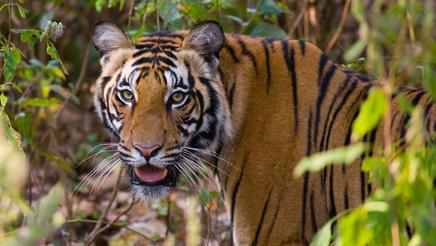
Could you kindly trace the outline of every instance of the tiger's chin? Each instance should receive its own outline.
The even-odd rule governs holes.
[[[171,191],[173,190],[177,183],[178,177],[178,172],[170,166],[163,169],[159,168],[149,165],[145,165],[138,168],[131,167],[129,171],[131,180],[132,190],[134,194],[135,198],[143,200],[159,199],[168,196]]]

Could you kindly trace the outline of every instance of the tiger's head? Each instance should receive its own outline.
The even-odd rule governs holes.
[[[225,96],[225,91],[220,79],[218,54],[225,41],[223,30],[216,22],[208,21],[195,26],[190,32],[172,33],[159,33],[143,36],[133,43],[119,27],[107,22],[101,22],[96,25],[93,36],[94,45],[101,55],[101,74],[96,83],[95,102],[96,111],[105,125],[118,139],[118,153],[123,163],[128,166],[134,193],[140,198],[156,198],[166,196],[176,184],[180,173],[188,167],[183,166],[195,162],[189,155],[193,151],[215,151],[222,140],[230,136],[231,127],[229,106]]]

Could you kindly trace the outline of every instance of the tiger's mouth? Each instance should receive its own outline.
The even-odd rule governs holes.
[[[176,185],[178,177],[178,172],[171,167],[170,165],[165,168],[161,168],[148,164],[146,164],[139,167],[131,167],[130,170],[131,181],[133,185],[146,186],[150,187],[161,186],[173,187]]]

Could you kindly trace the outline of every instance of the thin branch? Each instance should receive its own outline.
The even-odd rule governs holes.
[[[289,31],[288,30],[288,35],[293,35],[296,29],[307,10],[307,8],[308,0],[305,0],[303,4],[303,7],[299,14],[293,23],[293,24]]]
[[[130,211],[134,204],[136,204],[137,201],[136,200],[132,200],[128,207],[121,212],[118,216],[109,223],[107,224],[102,228],[98,231],[97,230],[96,236],[100,234],[104,231],[111,227],[114,223],[115,223],[124,215]]]
[[[113,204],[117,194],[120,182],[123,169],[122,167],[117,177],[116,183],[113,189],[109,203],[102,215],[99,219],[96,225],[92,231],[89,235],[87,240],[86,241],[86,245],[90,245],[101,232],[100,231],[105,219]],[[119,218],[118,216],[117,219]],[[111,223],[112,224],[115,222]]]
[[[129,11],[128,17],[127,30],[129,34],[130,32],[131,23],[131,19],[133,12],[133,11],[135,0],[132,0],[131,3],[131,5]]]
[[[351,3],[351,0],[346,0],[346,1],[341,14],[341,17],[338,28],[336,30],[329,42],[326,48],[326,53],[329,53],[334,46],[339,37],[342,32],[345,22],[346,18],[348,15]]]
[[[72,92],[70,93],[74,94],[77,94],[84,79],[88,65],[89,56],[91,47],[91,42],[88,42],[88,44],[85,50],[84,55],[82,60],[82,64],[78,79]],[[63,102],[56,114],[55,117],[55,128],[56,130],[58,126],[58,122],[62,115],[64,110],[70,101],[71,97],[72,96],[68,96]]]

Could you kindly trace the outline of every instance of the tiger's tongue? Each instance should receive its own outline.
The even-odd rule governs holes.
[[[167,174],[167,169],[158,168],[151,165],[145,165],[134,169],[135,173],[140,180],[146,182],[151,183],[159,181],[165,178]]]

